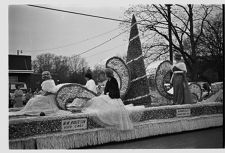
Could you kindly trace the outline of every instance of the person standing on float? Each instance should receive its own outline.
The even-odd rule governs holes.
[[[187,71],[185,63],[182,61],[181,56],[180,54],[175,54],[174,58],[175,62],[172,67],[173,74],[171,80],[172,85],[174,90],[173,104],[175,105],[180,104],[193,104],[193,102],[189,88],[186,76]]]

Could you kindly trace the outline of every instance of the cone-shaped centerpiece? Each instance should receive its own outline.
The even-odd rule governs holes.
[[[129,104],[131,103],[135,105],[150,105],[151,103],[151,98],[149,92],[149,86],[148,82],[145,68],[144,61],[142,54],[141,42],[140,41],[138,29],[135,17],[133,14],[132,21],[130,35],[129,41],[130,40],[127,53],[127,61],[126,61],[131,74],[131,82],[130,87],[125,97],[124,102],[125,104]]]

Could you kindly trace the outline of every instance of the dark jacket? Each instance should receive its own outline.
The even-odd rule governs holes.
[[[107,81],[105,88],[104,93],[105,94],[109,93],[109,97],[113,99],[116,98],[120,98],[120,91],[118,85],[118,83],[116,79],[112,77],[111,79]]]

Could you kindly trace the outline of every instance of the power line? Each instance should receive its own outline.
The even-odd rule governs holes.
[[[68,13],[80,15],[92,17],[104,19],[116,21],[122,22],[126,22],[131,23],[130,21],[123,20],[112,18],[100,16],[88,14],[82,13],[71,11],[64,10],[58,9],[47,7],[40,6],[36,5],[28,5],[28,6],[40,8],[45,9],[56,11]]]
[[[103,54],[108,52],[109,51],[113,50],[122,46],[126,44],[128,43],[123,43],[124,44],[121,44],[117,46],[110,49],[104,50],[100,52],[84,58],[87,58],[92,57],[97,55],[101,53]],[[133,38],[128,41],[128,42],[129,43],[138,37],[139,37],[139,35],[135,35],[137,36],[131,37]],[[148,41],[148,40],[148,39],[143,42],[144,43]],[[144,38],[148,37],[146,36],[142,37]],[[102,53],[103,52],[105,53]]]
[[[35,5],[27,5],[29,6],[39,8],[50,10],[61,12],[73,14],[85,16],[97,18],[108,20],[114,21],[123,22],[131,23],[131,21],[124,20],[112,18],[108,17],[100,16],[89,14],[77,12],[64,10],[60,9],[58,9],[47,7]],[[147,26],[147,24],[138,23],[137,21],[137,24],[143,25]]]
[[[127,30],[125,30],[117,35],[109,39],[98,45],[91,48],[76,55],[74,56],[79,56],[88,52],[92,51],[92,50],[101,46],[105,44],[118,37],[129,30],[128,28]],[[135,25],[138,23],[134,23],[131,27],[131,28]]]
[[[43,49],[31,50],[22,50],[25,51],[29,52],[38,51],[43,51],[50,50],[54,50],[67,47],[69,46],[73,46],[79,44],[80,44],[87,41],[98,38],[99,37],[107,34],[119,29],[120,28],[116,28],[114,29],[113,29],[109,31],[99,34],[83,40],[72,43],[71,43],[61,46],[50,48]]]
[[[69,11],[65,10],[50,8],[51,7],[46,7],[35,5],[28,5],[28,6],[40,8],[45,9],[56,11],[60,11],[61,12],[74,14],[86,16],[98,18],[110,20],[122,22],[132,23],[129,21],[123,20],[112,18],[100,16],[88,14],[76,12]],[[79,54],[78,55],[78,56],[90,51],[108,42],[122,34],[126,32],[123,32],[118,35],[112,38],[111,39],[104,42],[90,49]],[[71,45],[71,44],[68,44],[63,46],[51,48],[38,50],[34,50],[32,51],[37,51],[52,50],[61,48]],[[139,24],[141,23],[137,23],[137,22],[134,24]],[[145,24],[140,24],[143,25],[147,25]],[[78,43],[82,43],[80,42],[75,42]],[[83,40],[86,41],[88,40]],[[133,27],[132,25],[131,27]],[[75,43],[71,43],[73,44]]]
[[[91,56],[84,57],[87,58],[98,55],[99,54],[105,52],[105,53],[109,51],[113,50],[122,46],[128,43],[129,43],[138,37],[140,35],[137,35],[135,36],[127,42],[125,43],[123,43],[110,49],[104,50],[102,50],[102,51],[95,54],[89,55]],[[143,42],[144,44],[147,40]],[[144,38],[147,37],[146,35]]]
[[[129,30],[128,28],[127,30],[125,30],[117,35],[113,37],[108,40],[107,40],[100,44],[87,50],[80,53],[75,56],[79,56],[85,53],[90,52],[90,51],[103,45],[114,39],[118,37]],[[131,28],[135,25],[138,23],[134,23],[131,27]]]
[[[106,50],[102,50],[102,51],[95,54],[93,54],[89,56],[85,57],[86,58],[92,57],[104,52],[105,53],[109,51],[113,50],[122,46],[128,43],[123,43],[119,45],[112,48]]]
[[[82,52],[77,55],[78,56],[91,51],[92,50],[101,46],[116,38],[120,36],[122,34],[126,32],[126,31],[123,32],[109,39],[98,45],[87,50]]]

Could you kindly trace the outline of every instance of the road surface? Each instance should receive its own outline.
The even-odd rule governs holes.
[[[84,149],[172,149],[193,148],[206,148],[204,149],[211,148],[223,148],[223,128],[221,127],[217,127],[215,128],[211,128],[193,131],[191,131],[179,133],[167,135],[156,136],[134,140],[123,142],[110,143],[96,146],[91,146],[83,148]]]

